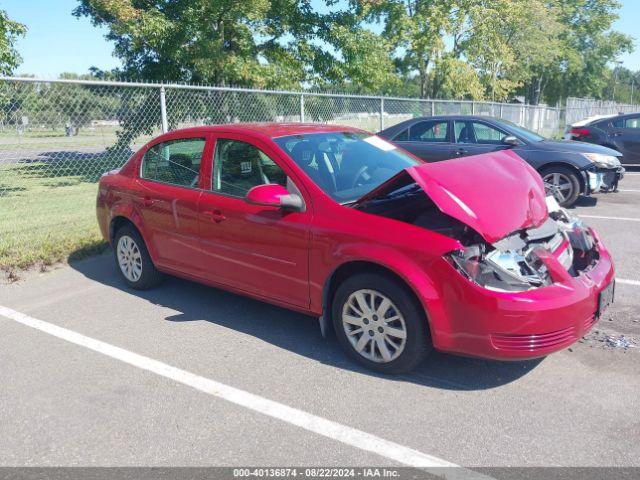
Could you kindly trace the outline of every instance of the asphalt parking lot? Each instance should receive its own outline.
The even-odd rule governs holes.
[[[536,361],[505,363],[435,354],[413,374],[387,378],[362,369],[346,358],[335,340],[322,340],[316,319],[179,279],[169,279],[156,290],[142,293],[126,289],[117,276],[110,255],[102,255],[0,286],[0,466],[355,466],[444,465],[448,462],[465,466],[640,466],[640,208],[640,173],[630,173],[621,184],[619,192],[582,199],[573,211],[597,228],[613,255],[617,269],[616,301],[587,338],[566,350]]]

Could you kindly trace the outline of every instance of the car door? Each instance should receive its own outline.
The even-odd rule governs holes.
[[[286,165],[276,151],[268,145],[247,136],[229,134],[216,136],[211,181],[201,196],[198,211],[199,231],[202,263],[207,279],[262,297],[297,306],[309,307],[309,248],[311,211],[309,200],[297,187]],[[278,208],[253,205],[245,202],[245,195],[252,187],[268,183],[278,183],[299,194],[305,199],[304,211],[289,211]]]
[[[420,158],[428,162],[432,162],[446,160],[452,158],[452,147],[453,149],[451,130],[449,121],[444,119],[430,119],[417,122],[395,136],[391,141]]]
[[[508,133],[485,122],[473,120],[456,120],[453,127],[455,142],[455,146],[452,150],[452,156],[457,157],[461,157],[481,154],[508,148],[503,142],[504,137],[508,136]]]
[[[156,143],[148,148],[142,157],[138,177],[136,181],[136,208],[142,218],[145,231],[145,240],[154,251],[158,265],[177,270],[186,273],[199,269],[198,204],[201,193],[200,185],[202,160],[212,153],[204,136],[186,135]]]
[[[636,164],[640,163],[640,115],[633,115],[620,118],[614,120],[612,129],[609,133],[609,138],[613,141],[614,145],[623,155],[623,163],[627,163]]]

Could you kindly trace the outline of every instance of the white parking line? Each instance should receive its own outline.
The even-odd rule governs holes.
[[[640,189],[618,189],[619,192],[636,192],[634,193],[640,192]]]
[[[439,458],[381,438],[365,432],[268,399],[189,372],[84,335],[76,332],[32,317],[0,305],[0,315],[19,323],[72,343],[86,348],[133,366],[156,374],[213,396],[293,425],[362,450],[370,452],[408,466],[429,470],[434,469],[432,474],[451,478],[466,479],[470,478],[485,479],[490,478]],[[445,470],[441,467],[457,467]]]
[[[626,284],[629,285],[640,286],[640,281],[634,280],[624,279],[616,278],[616,283]]]
[[[595,215],[588,215],[578,214],[578,217],[582,218],[603,219],[612,220],[629,221],[636,222],[640,222],[640,218],[624,217],[601,216]]]

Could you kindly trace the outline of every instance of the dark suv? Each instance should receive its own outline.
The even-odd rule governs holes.
[[[511,149],[539,172],[543,179],[548,193],[553,195],[561,206],[566,207],[573,205],[581,193],[587,195],[600,189],[615,190],[624,173],[619,160],[620,152],[602,146],[579,142],[550,140],[508,121],[489,117],[453,115],[416,118],[405,121],[381,131],[378,135],[391,141],[426,161],[431,162],[507,149]]]
[[[595,120],[582,126],[574,126],[569,132],[571,139],[605,146],[621,152],[622,156],[621,163],[631,165],[640,165],[640,113],[632,113]]]

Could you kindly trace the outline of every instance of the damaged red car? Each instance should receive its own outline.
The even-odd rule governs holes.
[[[318,317],[325,330],[332,329],[348,354],[367,367],[389,373],[405,372],[416,366],[432,349],[495,359],[536,358],[567,347],[587,332],[614,298],[614,270],[611,257],[596,232],[546,198],[541,176],[512,152],[502,151],[429,165],[376,136],[350,127],[302,124],[237,124],[191,128],[163,134],[140,149],[122,168],[103,175],[99,187],[96,212],[103,235],[113,246],[116,265],[127,285],[141,290],[158,284],[166,273],[226,289]]]

